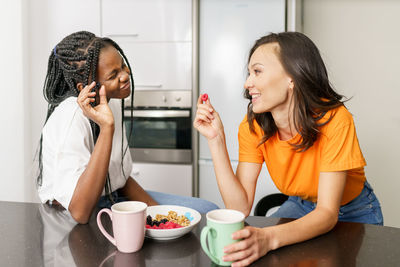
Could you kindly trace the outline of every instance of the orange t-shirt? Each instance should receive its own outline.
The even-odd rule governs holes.
[[[318,194],[318,184],[320,172],[342,171],[347,170],[347,178],[342,200],[341,206],[349,202],[359,195],[363,188],[366,179],[363,166],[367,165],[360,149],[352,116],[344,106],[328,111],[321,121],[326,121],[333,111],[334,115],[330,122],[319,128],[320,134],[318,138],[310,148],[304,152],[296,152],[289,143],[296,143],[301,137],[299,133],[289,141],[281,141],[277,133],[260,146],[258,145],[263,135],[263,131],[254,119],[255,133],[250,132],[246,116],[239,126],[239,162],[261,163],[265,162],[271,177],[278,189],[283,193],[290,196],[297,196],[309,201],[316,202]]]

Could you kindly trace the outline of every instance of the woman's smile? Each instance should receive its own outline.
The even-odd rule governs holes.
[[[130,80],[129,76],[130,72],[123,59],[117,50],[112,46],[106,46],[101,50],[99,55],[98,74],[98,78],[100,82],[104,83],[108,99],[112,98],[121,99],[125,98],[129,96],[131,91]]]
[[[249,92],[253,106],[253,112],[256,113],[272,112],[274,110],[285,110],[284,113],[289,107],[289,96],[291,92],[290,88],[291,82],[290,84],[291,79],[285,71],[277,55],[277,50],[278,48],[276,43],[262,45],[257,48],[251,57],[248,66],[249,75],[248,76],[244,86]]]
[[[122,91],[129,90],[130,92],[130,82],[129,81],[125,83],[120,89]]]
[[[250,94],[252,98],[252,102],[253,104],[258,100],[261,95],[260,93],[250,93]]]

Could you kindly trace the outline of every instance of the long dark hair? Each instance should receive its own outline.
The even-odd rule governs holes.
[[[327,71],[318,49],[315,45],[308,37],[301,33],[297,32],[284,32],[280,33],[272,33],[257,40],[249,52],[248,62],[257,48],[263,45],[271,43],[276,43],[280,46],[276,53],[285,71],[292,79],[294,84],[293,93],[293,118],[295,129],[302,137],[297,143],[292,143],[293,149],[300,152],[305,151],[312,146],[319,136],[319,128],[329,122],[334,115],[333,112],[329,119],[323,122],[319,122],[325,115],[330,110],[343,105],[343,96],[334,91],[328,79]],[[276,134],[278,129],[270,112],[261,113],[257,114],[252,111],[252,102],[248,90],[245,90],[244,97],[250,100],[248,105],[247,114],[250,131],[255,132],[253,123],[254,119],[259,124],[265,134],[260,141],[260,145]]]
[[[131,93],[131,106],[133,106],[134,82],[130,65],[123,51],[116,42],[106,37],[97,37],[92,33],[85,31],[79,31],[66,37],[52,49],[48,62],[48,67],[43,90],[44,97],[48,103],[48,107],[45,124],[57,106],[68,97],[80,95],[76,84],[81,83],[87,85],[93,81],[97,81],[97,70],[100,51],[103,48],[110,45],[117,49],[122,56],[129,69],[132,92]],[[42,186],[42,173],[43,169],[42,158],[42,134],[39,145],[39,172],[37,178],[37,185]],[[96,143],[100,130],[99,126],[91,120],[90,121],[94,142]],[[105,192],[113,203],[109,173],[107,175],[105,186]],[[121,146],[122,158],[121,163],[123,174],[125,175],[123,167],[123,158],[128,149],[128,143],[124,149],[123,137],[124,131],[122,131],[122,148]],[[121,111],[123,115],[124,101],[122,98],[121,105]],[[124,126],[121,120],[122,130]],[[131,127],[132,127],[132,116],[131,117]],[[129,132],[132,133],[132,128]]]

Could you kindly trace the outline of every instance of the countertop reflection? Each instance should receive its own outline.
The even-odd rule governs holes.
[[[146,238],[142,249],[137,252],[127,254],[119,252],[98,230],[94,213],[87,225],[77,225],[66,211],[57,210],[46,205],[29,203],[0,202],[0,229],[1,233],[0,266],[112,266],[116,267],[135,266],[214,266],[202,250],[199,241],[200,232],[205,224],[204,215],[198,226],[190,233],[175,240],[159,241]],[[353,223],[339,222],[331,232],[303,243],[287,246],[271,252],[251,265],[253,266],[397,266],[400,261],[400,229],[396,228]],[[260,227],[274,225],[291,221],[287,219],[281,219],[249,216],[246,220],[247,224]],[[107,216],[102,217],[105,229],[111,232],[111,223]]]

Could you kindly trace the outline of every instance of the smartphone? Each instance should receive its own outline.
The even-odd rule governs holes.
[[[102,85],[98,82],[96,82],[96,84],[91,90],[91,92],[96,92],[95,100],[97,101],[93,102],[90,103],[92,107],[96,107],[94,106],[98,105],[99,95],[99,90],[101,86]]]

